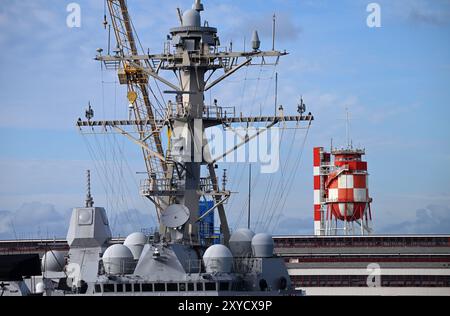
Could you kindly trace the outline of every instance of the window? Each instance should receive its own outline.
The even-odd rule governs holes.
[[[153,287],[152,284],[142,284],[142,291],[145,292],[149,292],[153,291]]]
[[[184,283],[179,283],[179,291],[186,291],[186,284]]]
[[[216,289],[216,283],[214,282],[209,282],[205,283],[205,290],[208,291],[215,291]]]
[[[95,284],[95,292],[97,293],[101,293],[101,285],[99,284]]]
[[[92,213],[92,209],[78,209],[78,225],[92,225],[93,217]]]
[[[196,290],[199,291],[203,291],[203,283],[197,283]]]
[[[163,283],[155,283],[155,291],[165,291],[165,284]]]
[[[188,283],[188,291],[194,291],[194,283]]]
[[[114,284],[104,284],[104,292],[114,292]]]
[[[178,284],[176,283],[167,283],[167,291],[178,291]]]
[[[125,285],[125,291],[128,292],[132,292],[132,285],[128,283],[126,284]]]
[[[229,283],[227,282],[220,282],[219,285],[219,290],[222,291],[228,291],[229,287]]]
[[[123,284],[118,284],[116,285],[117,289],[117,292],[123,292]]]
[[[141,284],[137,283],[135,283],[134,285],[133,283],[134,292],[141,292]]]

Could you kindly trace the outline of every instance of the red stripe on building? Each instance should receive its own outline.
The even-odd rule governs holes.
[[[313,162],[314,162],[313,166],[316,167],[320,166],[321,165],[320,156],[321,150],[324,148],[320,147],[315,147],[313,150]]]
[[[320,176],[314,176],[314,190],[318,190],[322,187],[321,186]]]

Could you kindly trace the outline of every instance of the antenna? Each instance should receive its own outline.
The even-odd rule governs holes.
[[[347,142],[347,146],[350,147],[350,143],[349,128],[349,112],[347,106],[346,109],[346,132]]]
[[[252,167],[251,163],[249,163],[249,174],[248,191],[248,219],[247,228],[250,229],[250,225],[251,211],[251,191]]]
[[[278,84],[278,74],[276,71],[275,78],[275,90],[274,103],[275,101],[274,106],[274,116],[277,116],[277,100]]]
[[[85,117],[86,117],[88,121],[92,119],[94,116],[94,112],[91,106],[90,101],[88,103],[88,107],[86,111],[85,112]]]
[[[110,55],[111,41],[111,26],[109,23],[108,28],[108,55]]]
[[[256,29],[253,33],[252,38],[252,42],[251,40],[252,46],[252,48],[254,52],[257,52],[260,48],[261,42],[259,38],[258,32]]]
[[[182,16],[181,9],[177,7],[177,9],[176,7],[178,17],[180,22],[180,25],[183,25],[183,21]]]
[[[204,7],[200,0],[195,0],[193,7],[193,9],[194,9],[199,12],[202,11],[204,11]]]
[[[91,191],[90,176],[90,172],[89,168],[86,172],[87,182],[87,187],[86,200],[85,207],[88,208],[93,207],[94,203],[93,199],[91,195]]]
[[[104,16],[103,25],[106,31],[106,28],[108,24],[106,12],[106,8],[107,4],[106,5],[106,0],[104,2]]]
[[[225,190],[226,186],[227,178],[227,169],[223,169],[222,185],[222,189]]]
[[[272,51],[275,51],[275,37],[276,21],[276,16],[274,12],[273,17],[272,34]]]

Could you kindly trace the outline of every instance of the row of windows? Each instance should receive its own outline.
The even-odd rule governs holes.
[[[429,238],[425,237],[421,238],[420,237],[416,238],[389,237],[353,238],[340,238],[310,238],[306,239],[298,238],[274,238],[275,246],[277,248],[308,247],[450,247],[450,239],[446,237],[438,238]]]
[[[291,276],[292,281],[296,287],[339,287],[343,286],[362,287],[367,287],[367,276],[351,275],[322,275],[318,276]],[[450,287],[450,276],[419,275],[410,276],[406,275],[395,275],[393,276],[381,276],[381,286],[390,287]]]
[[[429,256],[425,255],[421,256],[405,255],[392,255],[388,256],[368,255],[347,255],[333,254],[328,256],[289,256],[284,259],[286,263],[296,263],[317,262],[321,263],[326,262],[435,262],[446,263],[450,264],[450,255],[437,255]]]
[[[189,291],[215,291],[218,289],[221,291],[230,291],[230,282],[200,282],[196,283],[191,282],[187,283],[133,283],[117,284],[113,283],[101,284],[95,284],[95,293],[108,292],[115,292],[120,293],[125,292],[129,293],[134,292],[166,292]]]

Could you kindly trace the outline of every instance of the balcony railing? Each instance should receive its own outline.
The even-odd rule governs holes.
[[[236,113],[235,107],[225,107],[215,105],[204,105],[202,111],[202,119],[221,119],[229,117],[234,117]],[[191,109],[191,104],[187,102],[179,103],[181,102],[175,103],[170,102],[167,108],[166,117],[169,118],[181,118],[185,117],[190,113]]]
[[[156,179],[152,178],[153,179],[145,179],[141,181],[140,186],[141,194],[145,196],[152,195],[158,195],[162,196],[173,195],[182,195],[184,191],[184,180],[171,179],[163,178]],[[204,177],[199,180],[198,190],[206,193],[214,191],[213,183],[210,177]]]

